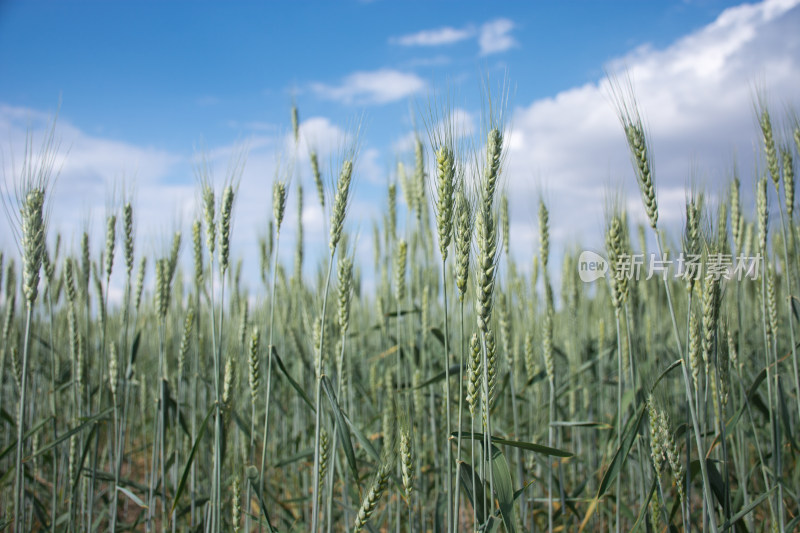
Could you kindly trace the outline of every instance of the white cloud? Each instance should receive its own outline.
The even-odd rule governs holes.
[[[331,85],[320,83],[314,83],[311,87],[318,95],[324,98],[338,101],[348,104],[385,104],[406,98],[423,90],[426,86],[425,81],[414,73],[406,72],[390,69],[381,69],[373,71],[361,71],[350,74],[339,85]]]
[[[453,130],[459,138],[473,135],[476,130],[476,115],[462,108],[454,108],[451,113],[452,125]],[[440,123],[438,126],[440,132],[445,124]]]
[[[440,67],[448,65],[452,62],[450,57],[445,55],[438,55],[434,56],[418,57],[402,62],[401,64],[403,68],[414,68],[423,67],[421,68]]]
[[[609,70],[624,76],[624,68],[630,73],[641,111],[651,135],[660,218],[675,236],[681,228],[686,188],[694,179],[713,196],[725,193],[736,157],[742,180],[742,191],[748,207],[752,198],[754,157],[762,157],[753,109],[754,88],[763,85],[777,120],[786,105],[799,106],[796,88],[800,85],[800,41],[795,30],[800,24],[800,9],[796,0],[748,4],[726,10],[714,22],[660,50],[645,46],[611,62]],[[512,210],[518,224],[536,227],[535,200],[542,190],[550,205],[551,225],[569,240],[583,239],[584,244],[602,243],[603,212],[605,192],[618,190],[635,221],[643,220],[643,210],[621,127],[614,110],[607,79],[565,91],[514,110],[505,173]]]
[[[500,18],[482,25],[478,39],[480,50],[480,55],[484,56],[505,51],[517,45],[516,41],[510,34],[516,25],[510,19]]]
[[[322,161],[342,150],[350,139],[351,135],[339,126],[334,124],[327,117],[312,117],[300,123],[300,143],[297,150],[301,154],[308,154],[312,148],[317,151],[318,156]],[[293,133],[288,133],[285,140],[287,152],[294,147],[294,140]]]
[[[446,128],[450,128],[456,135],[458,140],[462,140],[471,136],[476,132],[476,114],[462,108],[453,108],[450,113],[449,123],[445,123],[445,119],[438,120],[433,129],[438,135],[442,136]],[[417,133],[412,130],[403,135],[392,143],[393,150],[397,153],[408,153],[414,150]],[[419,133],[423,140],[427,139],[428,132],[423,128]]]
[[[141,222],[141,227],[154,228],[164,221],[160,214],[181,211],[191,190],[191,179],[185,180],[174,172],[185,160],[182,156],[162,150],[89,135],[61,118],[56,125],[56,136],[60,141],[59,174],[50,193],[51,217],[66,237],[82,231],[88,216],[96,222],[105,218],[105,211],[113,192],[119,197],[134,185],[137,195],[137,217]],[[8,150],[4,149],[3,167],[4,177],[9,184],[15,179],[12,161],[18,170],[22,161],[26,133],[31,132],[35,148],[49,126],[50,117],[45,113],[20,107],[0,106],[0,130],[7,136]],[[10,232],[3,231],[2,247],[8,247]]]
[[[427,30],[398,37],[394,37],[390,39],[390,43],[406,46],[438,46],[456,43],[474,37],[476,33],[475,29],[470,26],[463,28],[455,28],[448,26],[435,29]]]
[[[471,39],[477,38],[481,56],[488,55],[505,51],[517,45],[516,40],[512,37],[511,33],[515,26],[514,22],[506,18],[498,18],[482,24],[478,29],[472,25],[468,25],[462,28],[456,28],[449,26],[426,30],[389,39],[390,43],[408,47],[417,46],[431,47],[447,45]]]
[[[372,184],[380,184],[385,183],[386,176],[389,174],[388,169],[384,169],[381,165],[381,152],[374,148],[369,148],[359,154],[357,162],[358,166],[357,170],[362,179]]]

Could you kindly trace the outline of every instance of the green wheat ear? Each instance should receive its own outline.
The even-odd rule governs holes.
[[[783,166],[784,189],[785,203],[788,219],[793,220],[794,198],[794,169],[793,156],[790,148],[788,146],[781,148],[781,154]]]
[[[248,380],[250,387],[252,403],[255,405],[258,400],[258,394],[260,386],[260,364],[259,349],[261,337],[259,329],[256,325],[253,329],[251,337],[249,349],[248,368]]]
[[[216,236],[215,211],[215,194],[213,188],[206,182],[202,187],[202,192],[203,212],[206,230],[206,244],[210,257],[215,253]]]
[[[133,211],[131,203],[127,202],[123,208],[124,253],[124,257],[126,268],[127,278],[131,277],[134,265],[134,234]],[[197,223],[199,226],[199,220]]]
[[[300,126],[299,111],[297,105],[293,103],[291,110],[291,119],[294,139],[295,143],[299,143],[299,138],[300,132],[299,128]]]
[[[350,317],[350,310],[353,291],[353,262],[351,258],[344,254],[339,260],[338,265],[338,277],[339,281],[338,290],[338,316],[340,331],[345,332],[349,329]]]
[[[764,177],[757,182],[757,195],[756,200],[758,227],[758,232],[759,251],[766,260],[767,250],[767,244],[768,226],[769,222],[768,215],[767,184],[767,179]]]
[[[222,273],[225,273],[229,266],[231,228],[232,209],[234,198],[234,191],[233,186],[229,185],[224,188],[222,201],[220,221],[220,268]]]
[[[229,355],[226,357],[224,369],[223,388],[222,402],[226,409],[230,409],[232,405],[233,393],[235,374],[235,369],[233,357]]]
[[[437,168],[437,188],[436,219],[440,250],[443,260],[446,260],[451,239],[452,233],[453,200],[455,171],[455,156],[452,147],[443,144],[436,152]]]
[[[45,243],[44,207],[45,191],[40,188],[35,188],[27,192],[21,206],[21,243],[23,259],[23,290],[28,308],[32,307],[38,295],[38,287]]]
[[[407,242],[402,238],[398,243],[395,256],[395,296],[398,302],[402,302],[405,298],[406,292],[406,279],[407,257]]]
[[[409,418],[408,412],[404,409],[398,409],[398,415],[397,419],[398,429],[398,450],[400,462],[401,478],[404,494],[407,503],[411,506],[411,496],[413,491],[413,487],[415,474],[415,460],[413,444],[413,427]]]
[[[542,270],[546,271],[548,266],[550,245],[549,230],[549,212],[543,200],[540,199],[539,204],[538,217],[538,221],[540,236],[539,242],[540,244],[539,256]]]
[[[321,480],[324,480],[327,472],[330,454],[330,440],[328,432],[323,427],[320,431],[320,457],[319,476]]]
[[[278,234],[280,231],[285,213],[286,199],[287,195],[286,184],[282,181],[276,181],[273,186],[273,214]]]
[[[624,242],[624,229],[621,215],[613,214],[606,235],[606,248],[609,258],[609,271],[614,273],[618,272],[619,265],[623,257],[629,255]],[[612,302],[616,311],[621,312],[627,299],[628,293],[628,280],[626,276],[611,275],[610,280],[612,287]]]
[[[455,214],[456,222],[454,226],[455,238],[456,272],[456,285],[459,292],[459,299],[463,302],[466,292],[469,273],[471,247],[473,232],[473,217],[472,206],[465,193],[462,186],[456,193],[455,208]]]
[[[105,266],[105,275],[110,278],[113,269],[114,253],[116,241],[116,227],[117,217],[114,215],[110,215],[107,220]]]
[[[366,494],[357,513],[353,529],[353,533],[357,533],[363,529],[376,509],[379,501],[388,486],[388,480],[390,469],[390,464],[382,463],[379,467],[373,482]]]
[[[350,186],[352,179],[353,165],[353,161],[349,159],[343,162],[339,178],[337,182],[331,218],[329,248],[333,254],[341,238],[345,216],[350,200]]]
[[[767,166],[770,175],[777,192],[780,184],[780,168],[777,149],[773,131],[772,120],[768,109],[763,101],[759,101],[758,106],[758,120],[762,135],[762,139],[764,144],[764,149]]]
[[[118,359],[116,343],[112,341],[109,348],[109,363],[108,367],[109,377],[109,387],[111,391],[114,405],[117,405],[118,374],[118,365],[117,361]]]
[[[315,186],[320,204],[324,212],[326,203],[325,202],[325,192],[321,172],[319,166],[318,155],[316,151],[312,149],[309,155],[310,163]]]
[[[637,180],[648,219],[651,227],[656,230],[659,215],[655,191],[655,179],[653,169],[650,143],[638,106],[632,85],[624,87],[616,80],[612,80],[612,96],[615,102],[617,115],[623,127]]]

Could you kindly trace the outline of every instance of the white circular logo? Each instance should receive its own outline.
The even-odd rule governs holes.
[[[578,258],[578,266],[579,276],[582,281],[586,283],[592,282],[605,276],[608,270],[608,262],[600,255],[591,251],[583,251]]]

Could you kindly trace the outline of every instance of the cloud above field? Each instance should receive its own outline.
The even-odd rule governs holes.
[[[463,108],[458,107],[450,110],[449,118],[439,117],[432,119],[429,117],[425,117],[425,121],[430,122],[435,120],[435,124],[428,124],[420,125],[420,132],[410,131],[395,141],[392,145],[392,149],[396,153],[410,152],[414,150],[417,135],[420,136],[424,143],[428,144],[430,135],[433,134],[441,138],[445,135],[447,129],[451,129],[457,140],[463,140],[476,134],[476,124],[478,117],[473,113]]]
[[[397,37],[390,38],[390,43],[405,46],[438,46],[451,44],[472,38],[476,33],[475,28],[470,26],[463,28],[455,28],[448,26],[424,31]]]
[[[644,119],[651,135],[661,220],[675,231],[681,228],[686,187],[694,182],[713,193],[723,193],[737,160],[746,200],[752,197],[754,157],[761,156],[752,102],[762,88],[775,116],[782,117],[786,105],[800,106],[796,87],[800,87],[800,9],[797,1],[777,0],[754,5],[747,4],[726,10],[712,23],[660,50],[646,45],[610,62],[608,69],[623,85],[629,75]],[[521,242],[536,242],[535,200],[542,191],[550,205],[552,226],[569,242],[579,237],[586,242],[601,243],[604,198],[609,192],[619,192],[635,220],[642,220],[643,212],[622,131],[615,113],[610,81],[604,79],[513,108],[505,177],[515,218],[513,228]]]
[[[311,88],[319,97],[347,104],[367,105],[374,104],[384,104],[404,99],[421,92],[426,88],[426,82],[416,74],[387,68],[373,71],[359,71],[348,75],[338,84],[332,85],[321,83],[312,83]]]
[[[52,217],[66,237],[81,233],[90,216],[93,222],[105,217],[105,209],[114,193],[119,197],[134,188],[144,201],[137,206],[143,230],[152,229],[164,212],[180,212],[185,206],[186,189],[175,172],[184,160],[182,156],[158,149],[90,135],[64,120],[59,120],[56,125],[56,136],[60,141],[56,165],[57,177],[52,192],[57,201],[51,198]],[[7,186],[12,183],[25,158],[24,151],[28,133],[32,135],[33,161],[37,162],[42,138],[51,125],[52,115],[31,109],[0,105],[0,129],[6,136],[3,148],[3,177]],[[7,246],[10,233],[3,231],[3,246]]]
[[[481,27],[478,39],[480,50],[480,55],[484,56],[505,51],[516,46],[516,42],[510,34],[515,27],[514,22],[508,19],[502,18],[486,23]]]
[[[499,18],[487,22],[479,26],[470,25],[460,28],[449,26],[425,30],[397,37],[391,37],[388,41],[392,44],[409,47],[436,47],[448,45],[472,39],[477,39],[481,56],[484,56],[505,51],[517,45],[516,41],[511,34],[515,26],[514,22],[506,18]]]

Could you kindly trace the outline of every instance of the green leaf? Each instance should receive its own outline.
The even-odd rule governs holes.
[[[715,461],[706,458],[706,463],[709,481],[712,491],[720,505],[724,507],[725,503],[726,486],[722,476],[716,466]]]
[[[494,533],[498,531],[501,521],[492,516],[491,515],[484,525],[479,530],[485,533]]]
[[[750,387],[747,394],[748,398],[753,399],[760,384],[766,379],[767,373],[767,369],[763,368],[756,377]]]
[[[356,438],[372,459],[380,464],[381,459],[380,455],[372,443],[363,433],[349,418],[346,413],[342,413],[349,426]]]
[[[652,392],[655,388],[666,375],[674,369],[678,367],[682,364],[682,360],[678,359],[672,363],[660,374],[652,385],[650,391]]]
[[[525,386],[526,388],[531,386],[536,383],[537,383],[546,379],[546,372],[545,370],[541,370],[541,371],[534,375],[530,380],[526,381]]]
[[[792,448],[796,450],[800,450],[794,438],[794,431],[792,431],[792,425],[789,416],[789,411],[786,404],[785,393],[780,376],[778,376],[777,381],[779,404],[779,411],[780,417],[784,430],[784,432]]]
[[[137,357],[140,344],[141,336],[141,330],[135,334],[134,340],[132,344],[129,362],[126,368],[125,376],[126,380],[130,380],[133,375],[133,366]]]
[[[120,477],[118,485],[125,487],[131,487],[145,493],[149,488],[148,486],[128,478]],[[94,473],[96,479],[112,483],[116,480],[114,474],[110,472],[95,470]]]
[[[431,329],[430,327],[430,331],[435,337],[443,347],[445,343],[445,339],[444,334],[440,328],[432,327]]]
[[[736,412],[726,424],[726,432],[731,433],[736,427],[745,411],[756,394],[759,385],[763,382],[766,377],[766,369],[762,369],[754,380],[743,399],[743,403]],[[712,449],[716,445],[721,437],[721,434],[717,436],[709,449]]]
[[[312,458],[314,454],[313,449],[307,449],[281,460],[273,466],[277,468],[280,468],[304,459]]]
[[[721,531],[724,531],[730,528],[740,520],[755,509],[759,505],[768,498],[777,487],[775,484],[772,488],[760,495],[741,510],[731,517],[729,521],[724,523],[721,527]],[[791,525],[785,530],[790,531],[794,530]]]
[[[308,396],[302,386],[292,378],[278,354],[274,346],[272,348],[272,354],[279,368],[288,380],[293,388],[299,393],[301,397],[311,410],[315,412],[314,404]]]
[[[554,421],[549,424],[554,427],[582,427],[602,429],[611,429],[614,427],[606,423],[589,421],[577,421],[573,422],[567,421]]]
[[[149,507],[138,497],[129,490],[118,485],[117,491],[122,492],[124,494],[140,507],[145,509]]]
[[[474,509],[476,514],[478,523],[484,523],[486,504],[486,500],[483,483],[478,474],[475,472],[475,490],[477,494],[473,496],[472,489],[472,484],[473,468],[467,463],[462,461],[458,463],[458,472],[462,487]]]
[[[170,514],[174,511],[187,481],[196,452],[203,436],[209,420],[215,409],[215,405],[212,405],[198,430],[197,436],[193,445],[186,464],[179,484],[173,499],[173,504],[171,508]]]
[[[421,309],[415,308],[408,310],[400,310],[399,312],[395,311],[385,313],[384,316],[388,318],[391,318],[399,316],[404,316],[408,314],[412,314],[419,313]]]
[[[39,422],[33,427],[24,434],[23,441],[28,439],[46,424],[51,421],[51,418],[45,418]],[[13,440],[11,444],[4,449],[0,455],[0,459],[2,459],[6,456],[10,454],[16,447],[16,440]],[[33,457],[35,457],[42,453],[43,450],[39,450]],[[80,427],[81,428],[86,424],[82,424]],[[47,448],[52,447],[50,444]]]
[[[793,296],[790,297],[792,311],[796,320],[800,321],[800,301],[797,297]]]
[[[528,482],[514,493],[514,499],[515,501],[524,493],[527,488],[533,485],[534,481],[535,480],[532,480]]]
[[[631,528],[630,532],[633,533],[638,530],[645,521],[649,504],[657,487],[657,478],[654,476],[650,489],[647,496],[645,500],[641,506],[639,514],[635,522]]]
[[[328,377],[323,375],[321,379],[321,383],[328,399],[336,422],[337,431],[355,482],[359,486],[359,478],[355,455],[350,436],[349,430],[341,410],[337,402],[336,397],[329,380]]]
[[[603,477],[597,493],[596,498],[599,499],[604,495],[623,467],[636,436],[644,415],[646,405],[642,404],[638,409],[637,413],[630,419],[624,431],[620,447],[617,449],[610,465]]]
[[[166,403],[167,407],[166,413],[167,419],[172,419],[173,421],[177,421],[179,426],[187,437],[191,438],[191,432],[186,418],[183,413],[183,410],[178,409],[178,404],[176,400],[172,398],[169,386],[166,387],[167,393]]]
[[[446,375],[453,376],[459,374],[459,370],[463,367],[457,364],[451,366],[447,371],[442,371],[425,381],[413,388],[412,390],[423,388],[438,382],[444,380]]]
[[[510,446],[530,451],[544,455],[551,456],[568,458],[574,455],[570,452],[538,444],[505,439],[492,435],[492,442],[498,444]],[[482,442],[485,438],[484,434],[476,432],[474,433],[460,432],[456,431],[451,434],[452,437],[464,439],[470,437]]]
[[[81,476],[80,474],[84,467],[85,461],[92,444],[92,438],[97,429],[97,425],[93,424],[87,436],[81,456],[76,469],[76,474],[71,487],[70,493],[75,496]]]
[[[514,495],[513,484],[508,464],[504,454],[496,447],[492,445],[491,450],[492,456],[494,488],[498,501],[501,514],[507,533],[516,533],[516,529],[514,517]]]

